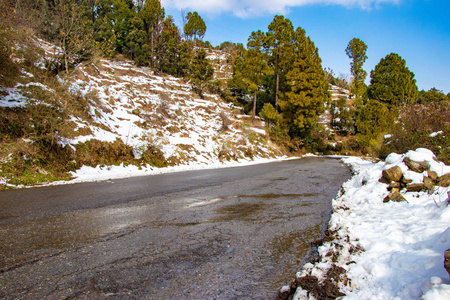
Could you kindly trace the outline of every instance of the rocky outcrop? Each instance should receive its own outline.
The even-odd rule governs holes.
[[[388,185],[387,189],[392,193],[385,197],[383,202],[395,201],[396,202],[407,201],[400,192],[401,190],[406,189],[406,192],[416,192],[433,190],[435,186],[447,187],[450,186],[450,172],[439,177],[437,173],[429,169],[429,163],[425,161],[415,161],[407,157],[404,157],[403,161],[409,170],[422,174],[426,171],[426,176],[423,176],[423,181],[419,183],[415,181],[415,183],[410,179],[405,178],[400,166],[395,166],[382,171],[382,176],[379,181]]]

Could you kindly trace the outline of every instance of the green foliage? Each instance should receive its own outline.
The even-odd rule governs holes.
[[[205,23],[201,17],[197,12],[189,12],[187,16],[187,22],[184,27],[184,34],[188,37],[194,40],[198,39],[202,40],[206,32],[207,27]]]
[[[414,73],[409,70],[406,66],[406,61],[401,58],[398,54],[392,53],[381,59],[380,61],[371,72],[371,81],[368,90],[369,98],[384,102],[389,105],[396,105],[404,103],[413,103],[418,93],[418,91],[414,77]]]
[[[154,57],[155,41],[156,37],[160,35],[161,29],[161,23],[163,22],[165,15],[165,10],[161,6],[160,0],[146,0],[143,8],[140,12],[140,15],[144,23],[144,28],[150,40],[150,53],[148,53],[150,60],[151,67],[155,67]]]
[[[260,117],[263,118],[270,128],[271,124],[276,124],[280,117],[279,113],[276,110],[270,103],[265,103],[260,113]]]
[[[179,58],[180,53],[179,46],[181,39],[177,28],[172,17],[168,16],[162,24],[162,31],[159,36],[156,48],[156,53],[155,53],[157,64],[157,68],[162,72],[175,76],[179,75],[178,73],[179,63],[180,59]]]
[[[190,65],[190,72],[189,77],[192,82],[194,90],[203,98],[203,91],[209,81],[213,78],[214,70],[209,61],[206,57],[205,51],[201,50],[197,54],[193,59]]]
[[[165,11],[161,4],[159,0],[146,0],[143,8],[140,12],[141,17],[143,20],[145,24],[145,29],[147,33],[151,32],[155,32],[160,24],[164,19],[165,15]]]
[[[144,65],[148,60],[150,54],[146,40],[147,40],[145,31],[144,30],[144,22],[136,16],[129,21],[130,27],[130,31],[126,37],[125,42],[125,46],[126,52],[129,56],[129,57],[135,61],[137,65]]]
[[[346,53],[349,58],[352,59],[351,66],[351,72],[353,77],[352,86],[352,92],[356,97],[356,101],[363,105],[365,100],[366,88],[365,81],[367,73],[362,67],[367,57],[366,53],[367,49],[367,45],[361,40],[357,38],[353,38],[349,43],[346,49]]]
[[[375,100],[369,100],[368,103],[363,106],[360,112],[356,121],[357,135],[359,144],[362,148],[373,149],[377,149],[380,147],[382,135],[386,133],[389,125],[391,124],[391,120],[389,111],[387,107],[382,102]]]
[[[278,109],[280,82],[280,78],[281,74],[287,74],[292,67],[293,57],[294,59],[293,46],[293,42],[296,36],[293,25],[289,19],[286,19],[282,16],[276,15],[268,27],[268,31],[264,42],[266,50],[269,54],[269,63],[276,77],[275,82],[275,108]]]
[[[428,104],[432,104],[439,105],[450,102],[450,98],[441,91],[435,88],[432,88],[428,91],[423,91],[425,90],[420,91],[416,100],[417,103],[426,105]]]
[[[134,12],[130,8],[128,4],[123,0],[114,0],[113,8],[112,21],[114,25],[114,32],[116,36],[116,49],[119,53],[123,53],[126,48],[126,39],[128,34],[130,30],[130,19],[134,17]]]
[[[257,96],[257,92],[263,84],[265,80],[265,76],[269,73],[269,67],[267,62],[267,58],[266,54],[262,50],[263,48],[264,34],[260,31],[256,32],[252,32],[251,36],[249,37],[247,45],[249,49],[245,52],[244,57],[244,63],[240,71],[242,77],[243,83],[247,85],[249,92],[253,92],[253,106],[252,110],[253,120],[256,115]]]
[[[12,53],[11,49],[13,48],[13,32],[11,32],[11,28],[3,20],[3,14],[11,12],[3,11],[3,7],[0,13],[0,86],[13,86],[19,73],[19,69],[17,65],[11,60]]]
[[[117,44],[116,36],[114,30],[114,19],[112,7],[113,3],[113,0],[99,0],[96,5],[92,12],[93,26],[93,38],[95,42],[97,48],[100,52],[100,54],[109,58],[113,57],[116,51],[116,42]]]
[[[328,90],[328,83],[326,79],[325,73],[321,65],[321,60],[318,54],[318,50],[310,38],[305,36],[305,31],[299,27],[296,31],[297,36],[295,46],[295,52],[296,56],[292,70],[286,75],[291,88],[285,95],[280,103],[280,107],[283,115],[283,119],[289,130],[290,137],[305,137],[316,124],[318,116],[326,110],[324,105],[330,101],[330,96]]]

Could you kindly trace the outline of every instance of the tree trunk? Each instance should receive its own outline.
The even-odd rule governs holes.
[[[256,114],[256,110],[257,94],[257,89],[258,91],[257,87],[254,92],[253,108],[252,122],[253,124]]]
[[[154,68],[154,52],[153,54],[154,48],[154,34],[155,28],[153,27],[151,35],[151,57],[150,62],[152,71]]]
[[[278,102],[279,84],[279,57],[277,54],[276,67],[276,83],[275,100],[275,108],[278,112]]]

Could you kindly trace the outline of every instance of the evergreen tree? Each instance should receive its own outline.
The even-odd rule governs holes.
[[[292,51],[292,44],[295,35],[293,26],[290,20],[286,19],[282,16],[276,15],[268,27],[269,30],[266,35],[265,45],[270,55],[270,63],[276,77],[275,88],[275,107],[278,111],[279,92],[280,86],[280,75],[283,73],[287,73],[292,65],[293,52]]]
[[[93,2],[92,14],[94,21],[93,27],[95,32],[93,34],[97,49],[99,50],[101,54],[107,57],[111,57],[115,54],[116,48],[116,36],[114,30],[113,19],[114,17],[112,8],[113,0],[92,0]]]
[[[116,37],[116,49],[119,53],[123,53],[126,49],[126,38],[129,33],[130,29],[130,21],[135,15],[134,11],[130,8],[130,4],[127,1],[129,0],[114,0],[113,9],[113,18],[112,23],[114,24],[113,27]]]
[[[140,14],[144,22],[144,26],[145,30],[149,36],[150,42],[150,52],[151,50],[150,62],[152,69],[154,66],[154,59],[155,39],[159,34],[161,30],[161,24],[165,16],[165,12],[159,0],[146,0],[142,10],[141,9]]]
[[[228,82],[228,86],[231,91],[233,99],[237,105],[241,105],[245,103],[245,95],[249,94],[247,85],[244,78],[245,68],[245,62],[244,57],[247,50],[243,49],[243,55],[236,57],[233,63],[232,68],[232,73],[233,73],[232,77]]]
[[[447,95],[446,95],[441,91],[435,88],[431,88],[430,90],[426,91],[422,90],[418,93],[417,102],[417,103],[424,104],[439,104],[448,103],[450,100]]]
[[[381,101],[389,105],[393,105],[403,103],[413,103],[418,93],[418,89],[416,85],[416,81],[414,78],[414,73],[409,70],[406,66],[406,61],[397,54],[392,53],[381,59],[380,61],[371,72],[371,80],[370,85],[368,88],[368,92],[369,98]]]
[[[206,54],[204,50],[200,50],[197,54],[193,59],[190,65],[190,72],[189,77],[192,81],[193,87],[202,98],[203,96],[203,91],[207,83],[213,78],[214,70],[209,61],[206,57]]]
[[[243,79],[244,83],[248,85],[249,92],[253,92],[253,97],[252,122],[256,115],[257,93],[263,83],[265,79],[265,75],[269,72],[269,67],[267,61],[267,56],[262,51],[263,47],[264,33],[259,31],[257,32],[252,32],[251,36],[249,37],[247,46],[248,50],[244,56],[244,65],[242,71]]]
[[[390,122],[389,111],[387,107],[382,102],[375,100],[369,100],[368,103],[363,106],[360,112],[356,121],[357,135],[359,143],[362,147],[366,147],[377,148],[381,141],[381,137],[386,131]]]
[[[291,137],[304,137],[308,135],[313,127],[317,122],[317,117],[325,111],[325,104],[330,101],[330,96],[328,90],[329,85],[326,78],[326,75],[321,65],[321,60],[318,53],[318,50],[310,38],[305,36],[305,31],[301,28],[296,29],[296,41],[294,45],[295,53],[295,61],[292,69],[287,75],[287,80],[291,87],[290,91],[286,93],[280,103],[283,119],[289,129],[289,133]]]
[[[181,38],[177,27],[174,23],[172,16],[168,16],[162,23],[162,31],[158,38],[155,55],[158,66],[159,71],[175,76],[177,76],[179,59],[180,53],[179,49]]]
[[[177,66],[177,76],[180,77],[189,77],[190,69],[190,64],[192,57],[193,59],[192,50],[190,46],[190,44],[186,41],[184,41],[179,45],[178,50],[179,52]]]
[[[351,71],[353,78],[351,90],[354,95],[356,95],[356,100],[360,105],[364,103],[365,99],[366,89],[365,78],[366,80],[367,72],[361,68],[367,58],[366,52],[367,50],[367,45],[361,40],[357,38],[353,38],[349,43],[346,49],[346,53],[349,58],[352,59],[351,66]]]
[[[194,13],[189,12],[187,16],[187,22],[184,27],[184,32],[185,36],[189,37],[195,41],[198,39],[202,40],[206,32],[207,27],[205,23],[201,17],[197,12],[192,12]]]
[[[125,40],[125,45],[126,53],[131,59],[135,61],[137,65],[143,65],[148,62],[148,58],[150,54],[148,46],[146,43],[146,34],[144,30],[144,23],[139,17],[135,16],[130,20],[129,25],[130,30]]]

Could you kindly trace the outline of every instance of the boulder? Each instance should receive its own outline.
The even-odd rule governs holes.
[[[436,186],[437,185],[443,187],[449,187],[450,185],[450,173],[448,173],[443,175],[438,178]]]
[[[391,182],[389,185],[388,189],[389,191],[394,190],[399,190],[403,187],[402,186],[400,182]]]
[[[382,177],[386,179],[389,182],[395,181],[399,181],[402,179],[403,175],[401,168],[399,166],[395,166],[393,167],[382,171]]]
[[[450,277],[450,249],[447,249],[444,253],[444,267],[449,275]]]
[[[406,186],[407,191],[410,192],[415,192],[422,191],[424,188],[424,184],[422,183],[411,183]]]
[[[419,162],[411,160],[410,158],[406,157],[403,160],[403,161],[409,169],[413,171],[418,173],[422,173],[428,169],[429,167],[429,166],[428,162],[424,161]]]
[[[424,188],[427,190],[432,190],[434,186],[434,182],[431,178],[427,177],[424,177]]]
[[[427,170],[427,173],[428,177],[434,181],[437,181],[438,177],[437,173],[435,171]]]
[[[397,202],[406,201],[406,200],[403,196],[399,191],[393,191],[393,192],[384,198],[383,202],[385,203],[391,201]]]
[[[401,181],[403,184],[408,184],[412,183],[413,180],[411,179],[402,178]]]

